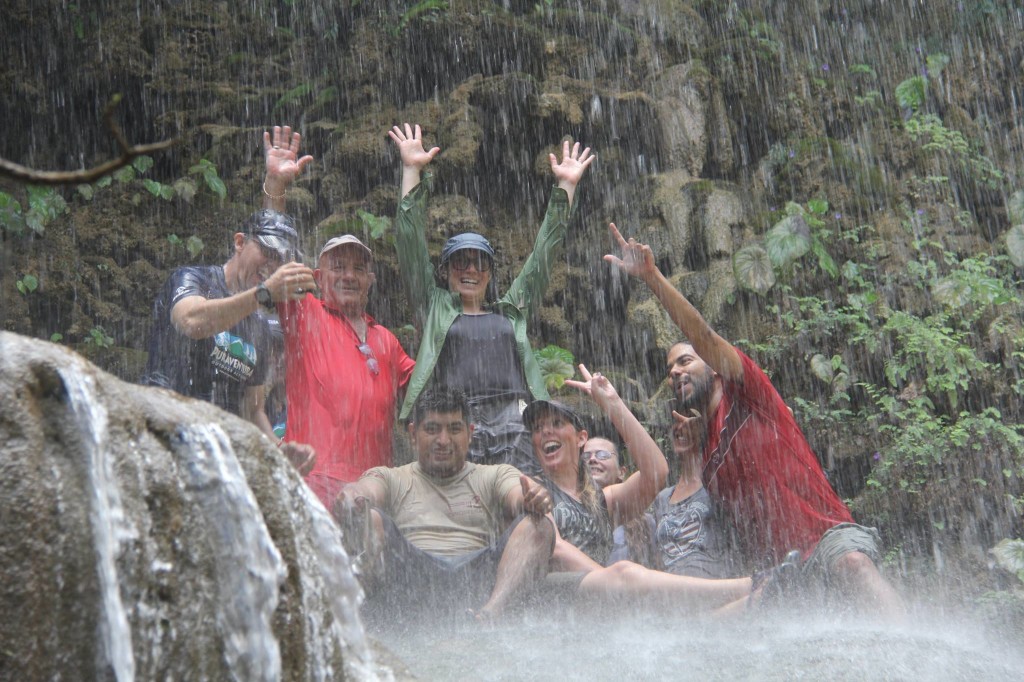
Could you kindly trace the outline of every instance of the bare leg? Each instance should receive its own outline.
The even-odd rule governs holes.
[[[845,554],[838,558],[833,565],[833,574],[842,590],[850,597],[852,602],[861,605],[866,609],[894,620],[903,620],[907,614],[904,602],[889,582],[881,575],[873,561],[865,553],[854,551]]]
[[[546,573],[551,556],[555,533],[553,523],[549,518],[528,515],[517,524],[509,538],[497,568],[495,584],[489,599],[475,614],[479,619],[490,619],[499,614],[511,598]]]
[[[664,572],[651,570],[632,562],[620,561],[609,567],[593,570],[584,577],[580,585],[580,592],[589,598],[596,596],[652,600],[663,603],[668,599],[673,608],[683,607],[694,610],[705,610],[717,608],[749,596],[751,589],[750,577],[726,579],[709,579],[679,576]]]

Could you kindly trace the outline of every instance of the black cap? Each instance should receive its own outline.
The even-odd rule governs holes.
[[[299,236],[295,228],[293,219],[288,215],[268,209],[264,209],[251,215],[244,225],[246,234],[255,239],[264,246],[279,254],[283,261],[298,260],[302,255],[299,249]]]
[[[568,418],[577,430],[582,430],[585,428],[581,418],[572,408],[565,404],[558,401],[550,400],[535,400],[527,406],[523,414],[523,420],[524,424],[528,429],[533,430],[533,423],[543,412],[553,412]]]

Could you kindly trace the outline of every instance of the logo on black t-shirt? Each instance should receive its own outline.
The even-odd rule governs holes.
[[[253,375],[257,362],[257,353],[254,345],[228,332],[222,332],[214,336],[214,346],[210,356],[211,365],[217,370],[240,382],[246,382]]]

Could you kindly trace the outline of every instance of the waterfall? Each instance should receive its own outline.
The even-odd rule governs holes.
[[[218,424],[196,424],[180,428],[174,446],[183,463],[187,489],[208,521],[217,546],[212,548],[215,558],[220,607],[217,613],[217,624],[223,636],[228,667],[236,680],[279,680],[281,675],[280,651],[271,626],[271,620],[278,601],[278,590],[286,575],[285,565],[271,537],[227,436]]]
[[[67,389],[71,407],[83,438],[83,445],[88,454],[88,473],[91,491],[91,517],[103,614],[99,621],[100,636],[102,644],[97,653],[97,670],[103,670],[110,667],[117,682],[127,682],[134,679],[135,665],[132,649],[132,635],[127,613],[121,598],[116,562],[122,541],[136,535],[126,519],[106,442],[107,424],[107,411],[96,395],[93,377],[86,372],[79,362],[59,372]]]
[[[350,559],[341,542],[340,530],[318,499],[305,484],[297,486],[296,492],[305,502],[306,509],[311,513],[312,528],[317,557],[322,568],[323,590],[334,618],[330,637],[344,643],[347,655],[345,659],[351,676],[357,679],[377,679],[381,671],[375,669],[358,611],[363,596],[361,588],[352,571]]]

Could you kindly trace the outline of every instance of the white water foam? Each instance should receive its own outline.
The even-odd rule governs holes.
[[[320,574],[324,583],[322,587],[333,616],[331,637],[343,644],[348,675],[354,679],[367,680],[392,679],[391,672],[375,666],[359,614],[359,607],[363,598],[362,590],[352,570],[352,564],[341,542],[340,529],[334,522],[320,501],[305,484],[296,486],[295,493],[302,497],[312,518],[312,527]]]
[[[224,640],[226,663],[234,679],[241,681],[277,681],[281,675],[280,649],[270,623],[278,602],[280,586],[286,577],[286,567],[263,521],[263,517],[227,436],[218,424],[184,426],[178,433],[176,448],[184,464],[187,490],[202,510],[213,536],[220,608],[217,613],[218,627]]]
[[[102,646],[97,651],[97,669],[101,671],[109,668],[118,682],[134,681],[135,669],[131,631],[126,610],[121,598],[116,561],[123,540],[136,536],[127,521],[110,458],[106,448],[107,412],[96,395],[94,378],[77,362],[71,366],[59,371],[68,392],[70,403],[89,455],[89,474],[91,494],[91,520],[97,559],[97,571],[103,612],[99,627]]]

